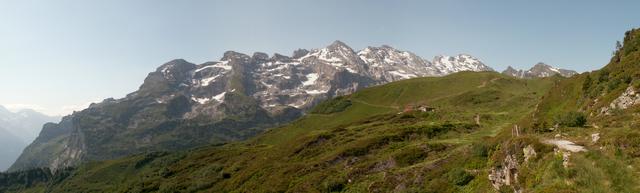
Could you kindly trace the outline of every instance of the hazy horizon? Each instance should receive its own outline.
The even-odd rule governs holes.
[[[206,1],[183,2],[171,1],[26,1],[0,0],[0,62],[0,81],[4,82],[0,87],[0,104],[12,110],[28,108],[50,115],[65,115],[108,97],[120,98],[137,89],[147,74],[165,62],[179,58],[198,64],[219,59],[225,51],[232,50],[244,53],[262,52],[289,55],[297,48],[321,48],[338,39],[357,50],[370,46],[390,45],[398,49],[409,51],[429,60],[438,55],[454,55],[466,53],[478,58],[499,72],[510,66],[520,69],[527,69],[538,62],[581,72],[599,69],[608,62],[617,40],[621,40],[625,31],[638,26],[640,2],[633,1],[615,2],[581,1],[577,3],[569,1],[537,1],[533,5],[528,2],[478,1],[354,1]],[[618,10],[613,13],[601,10]]]

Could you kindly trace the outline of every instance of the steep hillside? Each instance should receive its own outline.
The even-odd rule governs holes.
[[[329,192],[334,191],[357,192],[430,192],[488,191],[493,189],[487,178],[488,157],[494,148],[489,139],[532,112],[539,99],[556,79],[522,80],[494,73],[477,73],[465,72],[437,78],[419,78],[396,82],[363,90],[356,93],[324,102],[304,117],[283,127],[275,128],[247,141],[218,146],[205,147],[185,152],[169,153],[152,153],[113,160],[84,164],[63,181],[49,184],[46,188],[54,192],[74,191],[79,192],[106,191],[111,192],[145,192],[149,191],[168,192],[178,191],[191,192]]]
[[[492,184],[497,187],[514,191],[553,192],[640,192],[640,184],[637,180],[640,176],[640,134],[639,127],[640,97],[637,93],[640,79],[640,29],[626,32],[623,46],[617,49],[609,64],[597,71],[581,74],[554,83],[553,87],[545,94],[532,115],[520,121],[519,133],[503,133],[495,139],[500,142],[490,160],[494,163],[491,170]],[[554,151],[542,148],[541,144],[554,145]]]
[[[584,73],[570,79],[558,83],[552,89],[544,98],[537,109],[536,118],[542,121],[549,121],[560,114],[570,111],[578,111],[587,115],[590,122],[607,127],[610,126],[616,127],[627,126],[637,120],[627,116],[634,114],[637,110],[637,106],[640,102],[638,95],[636,94],[640,87],[640,43],[640,30],[635,30],[627,31],[624,41],[623,46],[617,49],[609,64],[599,70],[588,73]]]
[[[58,124],[47,125],[37,139],[28,147],[11,168],[12,171],[43,167],[55,169],[76,165],[86,161],[112,159],[143,152],[183,150],[204,145],[246,139],[269,128],[294,120],[322,100],[352,93],[359,89],[414,77],[439,76],[461,71],[482,71],[493,70],[469,54],[452,57],[442,56],[432,63],[410,52],[397,50],[388,46],[367,48],[357,52],[342,42],[337,41],[324,48],[308,50],[296,50],[292,56],[276,54],[270,57],[266,54],[257,52],[251,56],[233,51],[226,52],[220,61],[196,65],[183,60],[173,60],[159,67],[149,74],[138,90],[120,99],[109,99],[66,117]]]

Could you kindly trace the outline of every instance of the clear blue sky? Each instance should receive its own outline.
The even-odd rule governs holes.
[[[62,114],[91,102],[109,97],[119,98],[137,89],[148,73],[165,62],[178,57],[196,63],[218,60],[226,49],[249,53],[257,51],[287,54],[298,48],[316,48],[325,46],[335,40],[342,40],[357,50],[367,46],[387,44],[403,50],[410,50],[427,59],[439,54],[454,55],[460,53],[472,54],[499,71],[510,65],[520,68],[527,68],[540,61],[561,67],[583,71],[598,69],[608,62],[616,40],[621,40],[626,30],[640,26],[640,1],[519,1],[454,1],[404,1],[400,0],[376,1],[340,0],[307,1],[303,0],[208,1],[118,0],[0,0],[0,104],[12,107],[32,107],[50,114]]]

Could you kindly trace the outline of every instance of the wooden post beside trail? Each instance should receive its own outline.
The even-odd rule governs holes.
[[[514,128],[512,130],[512,136],[518,137],[519,135],[519,129],[518,125],[514,125]]]

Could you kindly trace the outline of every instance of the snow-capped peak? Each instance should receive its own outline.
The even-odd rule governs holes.
[[[176,85],[169,87],[171,91],[161,90],[160,95],[169,93],[173,95],[158,96],[159,105],[167,103],[173,98],[182,95],[189,97],[194,104],[194,112],[190,112],[187,117],[195,116],[200,113],[215,113],[218,105],[226,103],[225,96],[230,93],[232,88],[242,87],[243,92],[236,94],[243,94],[253,97],[259,105],[269,111],[278,111],[283,107],[293,107],[303,109],[309,108],[320,100],[330,97],[352,93],[361,88],[387,83],[394,81],[419,77],[442,76],[461,71],[482,71],[493,70],[474,57],[467,54],[462,54],[455,56],[436,56],[433,62],[426,60],[411,52],[397,49],[388,45],[384,45],[377,47],[367,47],[357,52],[343,42],[337,41],[323,48],[308,50],[300,49],[295,51],[291,57],[277,54],[270,55],[260,52],[254,52],[252,56],[228,50],[219,61],[195,65],[182,60],[173,61],[158,69],[172,79],[168,82]],[[148,89],[165,88],[165,87],[149,85]],[[239,84],[231,82],[239,80]],[[166,83],[161,81],[157,84]]]
[[[487,66],[478,59],[470,55],[466,54],[460,54],[456,56],[451,56],[441,55],[434,57],[433,61],[433,65],[443,74],[447,74],[464,71],[494,71],[493,69]]]
[[[533,67],[526,71],[522,70],[516,70],[510,66],[504,71],[501,73],[508,75],[521,78],[538,78],[549,77],[557,74],[565,77],[569,77],[577,74],[577,72],[570,70],[561,69],[544,63],[540,62],[533,66]]]

